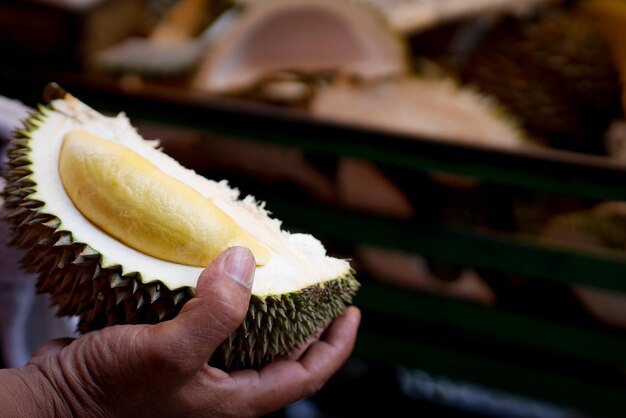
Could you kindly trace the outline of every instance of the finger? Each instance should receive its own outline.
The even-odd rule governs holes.
[[[172,320],[161,323],[149,328],[145,335],[148,341],[144,341],[154,360],[193,372],[206,363],[215,350],[243,321],[248,309],[255,268],[254,256],[247,248],[233,247],[224,252],[202,272],[198,280],[195,297],[188,301],[178,315]]]
[[[254,374],[249,371],[234,372],[230,375],[235,381],[235,387],[240,387],[239,393],[245,394],[243,400],[248,404],[249,408],[260,414],[266,414],[317,392],[325,383],[345,362],[349,357],[354,347],[358,326],[360,322],[360,311],[354,307],[350,307],[328,327],[324,340],[313,343],[299,361],[282,361],[270,364]]]
[[[59,338],[57,339],[49,340],[38,347],[33,353],[31,358],[34,358],[42,356],[47,356],[55,354],[62,350],[65,347],[73,342],[75,340],[72,338]]]
[[[326,334],[323,339],[309,347],[306,353],[301,357],[300,361],[307,370],[312,373],[312,378],[320,384],[314,385],[318,389],[347,361],[355,345],[358,327],[361,317],[360,310],[355,307],[349,307],[341,318],[342,321],[335,326],[331,326],[326,330]]]

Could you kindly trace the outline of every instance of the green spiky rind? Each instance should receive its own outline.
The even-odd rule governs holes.
[[[24,269],[37,275],[37,292],[50,294],[52,304],[58,307],[57,316],[79,316],[78,330],[83,333],[118,324],[156,323],[175,317],[186,302],[194,296],[195,288],[183,287],[172,290],[161,282],[143,283],[140,272],[123,274],[121,266],[103,267],[101,254],[87,244],[75,241],[70,231],[64,231],[61,218],[46,212],[45,204],[32,198],[37,186],[31,179],[32,169],[29,159],[31,133],[37,129],[54,109],[40,106],[38,113],[29,118],[11,141],[8,151],[9,160],[8,168],[3,174],[7,184],[3,192],[6,218],[12,225],[12,244],[27,251],[21,261]],[[342,312],[350,303],[359,286],[352,269],[348,274],[324,283],[316,284],[297,293],[252,297],[246,319],[224,344],[212,360],[229,369],[260,367],[289,352],[313,336],[317,330]]]
[[[406,81],[417,81],[440,87],[441,91],[446,90],[452,103],[456,97],[465,96],[470,97],[476,107],[492,119],[501,122],[518,141],[522,145],[531,148],[540,146],[539,142],[523,127],[521,121],[514,115],[495,97],[485,93],[474,86],[462,84],[459,79],[449,73],[429,71],[415,71],[410,74],[397,77],[379,80],[376,82],[364,83],[358,80],[342,78],[329,82],[317,89],[316,93],[325,88],[330,90],[336,87],[348,86],[355,89],[366,88],[377,83],[390,83]],[[310,103],[314,102],[316,98],[311,98]]]
[[[477,102],[481,104],[482,108],[486,110],[489,115],[495,119],[503,122],[515,135],[522,142],[528,145],[535,144],[534,140],[522,126],[521,121],[513,114],[494,96],[487,94],[479,89],[475,86],[463,84],[458,78],[450,74],[442,74],[422,73],[416,72],[413,76],[414,79],[420,79],[430,83],[439,83],[442,85],[449,85],[456,94],[466,94],[472,97]]]
[[[607,43],[591,22],[573,11],[556,9],[549,9],[531,18],[521,19],[506,18],[493,29],[471,55],[461,70],[464,80],[476,86],[481,90],[496,97],[525,123],[526,127],[549,143],[557,135],[565,136],[578,140],[591,142],[600,137],[612,119],[620,115],[619,94],[621,90],[618,73]],[[571,144],[562,146],[577,148],[596,148],[596,144]]]
[[[295,293],[267,296],[263,298],[253,295],[247,315],[241,326],[220,347],[217,363],[228,369],[258,368],[269,362],[287,355],[308,340],[320,329],[326,326],[330,320],[340,315],[351,302],[359,287],[352,270],[348,274],[330,281],[314,285]]]

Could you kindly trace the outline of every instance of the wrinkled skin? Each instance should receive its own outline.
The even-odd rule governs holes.
[[[120,325],[89,333],[75,340],[65,339],[50,341],[38,349],[27,366],[0,371],[0,401],[3,411],[20,416],[38,416],[141,417],[145,416],[242,417],[260,416],[281,408],[299,399],[313,395],[345,362],[353,349],[360,317],[359,310],[351,306],[325,330],[320,339],[311,343],[297,359],[277,361],[259,370],[244,370],[228,373],[208,365],[207,361],[218,346],[245,319],[254,272],[254,258],[247,249],[236,247],[224,252],[202,272],[198,281],[196,297],[189,301],[175,319],[154,325]]]

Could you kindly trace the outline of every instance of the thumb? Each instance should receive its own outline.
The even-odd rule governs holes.
[[[196,372],[211,356],[219,346],[243,321],[248,309],[255,268],[255,260],[253,254],[245,247],[232,247],[221,254],[201,273],[197,283],[196,296],[187,302],[180,312],[174,319],[156,325],[148,329],[146,345],[154,360],[162,364],[169,364],[181,371]]]

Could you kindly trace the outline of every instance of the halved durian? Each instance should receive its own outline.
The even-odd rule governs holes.
[[[318,91],[310,106],[310,113],[319,118],[390,131],[444,140],[509,148],[521,147],[528,143],[522,131],[516,123],[489,97],[480,95],[447,79],[432,79],[413,77],[406,77],[363,85],[340,83]]]
[[[212,247],[213,255],[231,245],[246,245],[252,249],[258,263],[248,314],[242,325],[224,343],[214,360],[228,368],[258,367],[290,352],[315,334],[317,330],[343,311],[359,287],[348,261],[327,256],[322,243],[310,235],[289,233],[281,229],[281,221],[271,218],[263,205],[250,196],[239,200],[239,192],[224,181],[216,182],[197,175],[154,147],[158,144],[141,138],[124,115],[107,118],[68,94],[39,109],[13,140],[9,153],[10,164],[6,173],[5,204],[13,229],[14,244],[28,250],[23,260],[26,268],[38,274],[38,291],[51,293],[52,303],[59,306],[59,315],[79,315],[79,330],[85,332],[113,324],[152,323],[172,318],[193,295],[197,278],[208,259],[192,261],[162,256],[164,250],[152,251],[165,236],[180,233],[183,242],[191,241],[195,228],[222,229],[199,244]],[[116,223],[133,236],[120,239],[108,223]],[[172,237],[173,252],[184,245],[178,237]],[[166,228],[160,235],[150,228]],[[186,230],[180,224],[189,223]],[[105,222],[96,220],[102,215]]]
[[[192,84],[195,89],[220,94],[244,90],[264,78],[278,71],[291,71],[315,73],[331,70],[361,79],[373,79],[406,72],[408,68],[408,54],[401,37],[393,32],[382,17],[371,8],[355,1],[319,0],[265,0],[244,7],[239,17],[223,35],[219,41],[215,41],[200,65]]]

